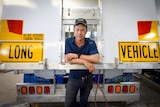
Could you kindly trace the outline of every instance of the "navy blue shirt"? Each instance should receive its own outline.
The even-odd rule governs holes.
[[[72,38],[67,38],[65,42],[65,54],[72,53],[81,54],[90,55],[99,53],[96,45],[95,41],[88,38],[85,38],[85,42],[83,46],[79,47],[75,44],[75,40],[74,42],[75,37],[70,37]],[[72,78],[77,78],[88,75],[89,74],[89,70],[85,69],[85,70],[83,69],[81,70],[70,70],[70,74],[69,77]]]

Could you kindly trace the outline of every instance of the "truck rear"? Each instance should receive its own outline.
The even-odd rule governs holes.
[[[64,102],[65,94],[65,83],[67,82],[69,71],[72,69],[86,69],[85,66],[76,64],[69,64],[64,62],[64,47],[66,38],[73,36],[73,30],[74,20],[77,18],[82,17],[86,19],[88,23],[88,31],[85,38],[92,38],[97,44],[101,59],[99,64],[94,64],[96,68],[93,81],[94,86],[89,97],[89,102],[95,102],[95,97],[97,102],[134,102],[140,100],[140,83],[134,80],[134,73],[141,73],[143,69],[160,69],[160,45],[159,38],[158,21],[156,9],[158,5],[152,0],[136,0],[132,1],[124,0],[76,0],[78,1],[70,0],[33,0],[35,1],[22,0],[15,2],[3,0],[0,39],[0,70],[14,70],[16,74],[23,73],[24,75],[24,83],[17,83],[16,87],[17,89],[17,101],[21,103],[55,102]]]

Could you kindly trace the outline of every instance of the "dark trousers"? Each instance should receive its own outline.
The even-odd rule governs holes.
[[[93,76],[91,75],[89,75],[87,79],[84,80],[80,79],[69,79],[67,84],[66,85],[66,90],[65,103],[65,107],[87,107],[87,103],[90,92],[91,88],[92,90],[92,86]],[[80,100],[78,105],[76,98],[77,98],[77,97],[78,91],[80,91]]]

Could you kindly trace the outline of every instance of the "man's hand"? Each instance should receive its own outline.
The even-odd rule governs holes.
[[[72,61],[70,60],[74,59],[78,58],[78,55],[74,53],[70,53],[66,55],[66,60],[68,61]]]
[[[93,64],[87,61],[84,61],[84,65],[89,69],[89,72],[94,72],[95,70],[95,68]]]

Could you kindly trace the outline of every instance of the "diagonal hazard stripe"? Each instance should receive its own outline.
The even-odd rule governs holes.
[[[21,20],[7,20],[9,31],[10,32],[18,34],[22,34],[23,21]]]
[[[22,38],[23,23],[23,20],[3,20],[1,21],[2,23],[0,34],[0,40],[22,40],[23,36]]]
[[[158,31],[158,21],[139,21],[137,22],[138,30],[138,40],[159,40]]]
[[[139,21],[138,24],[138,35],[140,36],[144,34],[149,33],[151,29],[151,25],[152,21]]]

